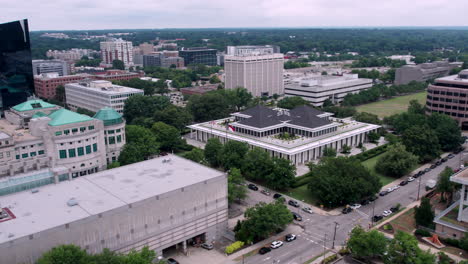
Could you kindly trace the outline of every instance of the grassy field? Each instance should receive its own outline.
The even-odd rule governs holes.
[[[367,104],[356,107],[357,111],[362,112],[366,112],[376,114],[381,118],[388,116],[406,111],[410,101],[413,100],[417,100],[424,105],[426,101],[426,92],[421,92],[419,93],[397,97],[390,99],[372,103]]]
[[[377,162],[377,161],[384,153],[377,156],[367,160],[362,163],[364,166],[368,168],[371,172],[376,174],[380,179],[382,183],[382,186],[384,186],[391,182],[395,180],[395,178],[390,177],[383,175],[379,173],[375,170],[375,166]]]
[[[307,184],[293,189],[290,189],[286,194],[296,199],[313,205],[317,205],[317,201],[314,196],[313,198],[312,192],[308,189]]]

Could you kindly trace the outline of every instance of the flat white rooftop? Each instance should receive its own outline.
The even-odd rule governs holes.
[[[444,81],[452,83],[456,83],[457,82],[466,84],[467,82],[468,84],[468,79],[464,78],[460,78],[459,75],[450,75],[452,76],[440,77],[442,78],[437,78],[436,81]],[[468,71],[465,73],[468,74]],[[436,83],[435,85],[437,85]]]
[[[17,218],[0,223],[0,243],[2,243],[85,218],[152,197],[214,178],[224,175],[224,173],[174,155],[168,155],[150,160],[96,173],[69,181],[39,187],[39,192],[33,194],[30,190],[0,197],[0,205],[4,208],[8,208]],[[71,207],[66,204],[71,198],[75,198],[79,204]]]

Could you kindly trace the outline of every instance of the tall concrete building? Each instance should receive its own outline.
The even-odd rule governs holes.
[[[373,83],[371,79],[359,78],[357,74],[345,74],[342,76],[329,76],[303,77],[294,79],[285,83],[285,96],[299,96],[308,101],[315,106],[321,106],[327,99],[334,103],[338,103],[342,102],[345,96],[350,93],[356,93],[371,88]]]
[[[440,77],[447,76],[451,70],[456,66],[445,61],[437,61],[439,62],[428,63],[424,63],[416,65],[406,65],[401,67],[396,70],[395,77],[395,84],[399,85],[406,84],[412,81],[416,81],[421,82],[426,81]]]
[[[119,60],[123,61],[126,67],[133,66],[134,62],[133,61],[133,46],[131,41],[125,41],[121,39],[114,39],[111,41],[100,42],[101,57],[102,61],[101,65],[105,67],[111,67],[114,60]]]
[[[468,126],[468,70],[462,70],[459,74],[436,79],[434,83],[430,85],[427,90],[426,110],[428,114],[435,112],[442,113],[452,117],[455,121],[456,120],[465,130]]]
[[[280,53],[280,47],[275,45],[250,45],[246,46],[227,46],[227,55],[235,56],[254,55],[260,55],[271,54]]]
[[[75,110],[79,108],[83,108],[95,112],[102,108],[109,107],[113,109],[119,113],[123,113],[125,101],[131,96],[138,94],[143,95],[145,91],[138,89],[116,85],[109,81],[99,80],[95,81],[91,81],[66,84],[65,87],[65,95],[67,104],[70,108]]]
[[[281,95],[284,94],[283,69],[284,63],[283,55],[278,53],[274,54],[267,54],[251,55],[251,53],[247,53],[246,55],[238,56],[230,56],[226,55],[224,59],[225,71],[225,85],[226,89],[232,89],[238,87],[244,87],[255,96],[271,96],[275,94]]]
[[[63,60],[57,60],[53,59],[55,60],[34,60],[32,61],[33,73],[34,75],[38,75],[46,73],[58,73],[59,76],[63,76],[68,75],[70,74],[70,70],[69,66],[67,62]]]
[[[157,158],[101,172],[71,180],[65,180],[56,184],[50,184],[37,188],[38,192],[24,191],[0,196],[0,204],[5,208],[3,217],[0,223],[0,249],[1,263],[34,263],[45,252],[59,245],[66,244],[74,244],[93,254],[100,253],[104,248],[123,253],[129,253],[132,249],[141,250],[145,245],[156,252],[158,256],[165,256],[166,252],[177,248],[186,253],[193,243],[198,246],[204,242],[218,244],[227,228],[228,211],[227,190],[227,178],[224,173],[174,155],[168,155]]]
[[[1,24],[0,25],[0,117],[4,111],[15,105],[25,101],[28,97],[34,93],[33,73],[32,70],[30,44],[28,23],[27,19]]]

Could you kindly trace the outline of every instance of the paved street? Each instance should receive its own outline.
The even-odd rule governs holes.
[[[369,226],[373,208],[376,214],[382,214],[383,211],[389,209],[399,203],[404,207],[416,200],[418,191],[418,180],[421,180],[420,186],[421,196],[425,194],[425,184],[427,180],[432,179],[436,180],[439,173],[447,166],[454,168],[459,168],[460,153],[453,158],[415,180],[387,195],[383,197],[379,197],[375,202],[365,206],[346,215],[332,215],[308,214],[298,209],[288,205],[291,211],[298,212],[305,219],[301,222],[295,222],[304,227],[304,232],[298,234],[298,239],[268,253],[264,255],[254,255],[249,257],[244,260],[245,264],[266,263],[276,263],[301,264],[309,259],[322,253],[332,247],[335,224],[337,222],[337,229],[335,242],[335,246],[339,246],[344,245],[349,233],[355,225],[360,224],[367,229]],[[250,198],[246,201],[250,204],[254,204],[258,201],[272,201],[273,199],[258,192],[254,192],[250,191]],[[426,165],[417,170],[419,170],[430,166]],[[324,243],[325,235],[327,237]]]

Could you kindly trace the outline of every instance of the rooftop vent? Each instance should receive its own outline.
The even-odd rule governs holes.
[[[75,206],[79,204],[77,200],[74,198],[72,198],[67,201],[67,205],[70,207]]]
[[[32,194],[37,193],[40,191],[38,189],[34,189],[30,191],[32,192],[30,193],[34,193]]]

